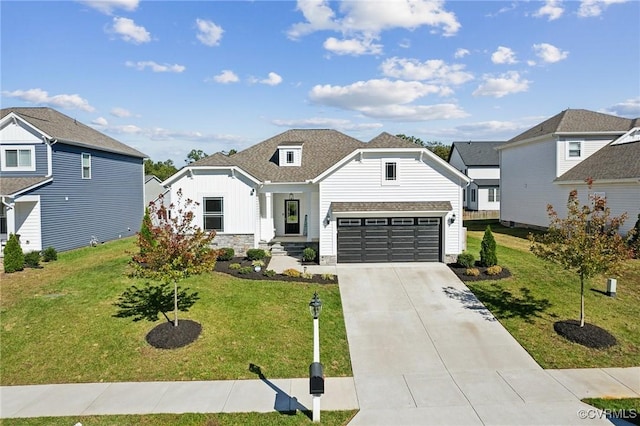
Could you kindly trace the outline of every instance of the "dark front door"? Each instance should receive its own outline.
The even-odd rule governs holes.
[[[285,200],[285,234],[300,234],[300,225],[299,204],[299,200]]]

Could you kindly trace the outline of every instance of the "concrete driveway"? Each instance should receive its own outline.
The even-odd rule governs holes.
[[[612,424],[606,419],[580,419],[581,411],[590,409],[538,365],[446,265],[437,263],[417,264],[338,265],[338,270],[347,332],[360,411],[350,425],[570,425]]]

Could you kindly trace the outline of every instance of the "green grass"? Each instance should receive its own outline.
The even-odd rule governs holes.
[[[627,261],[627,270],[618,278],[617,297],[613,298],[606,296],[606,277],[593,278],[585,287],[585,310],[586,322],[594,324],[612,333],[618,339],[618,345],[604,350],[590,349],[568,341],[555,333],[553,326],[555,321],[579,318],[580,306],[580,288],[578,276],[568,272],[556,265],[542,261],[529,252],[529,243],[526,239],[527,230],[505,228],[496,221],[470,221],[465,223],[468,229],[468,250],[479,258],[480,244],[486,224],[490,224],[497,243],[498,264],[510,270],[513,276],[505,280],[469,282],[468,286],[475,294],[543,368],[627,367],[640,365],[640,273],[640,260]]]
[[[616,415],[633,424],[640,425],[640,398],[616,399],[588,398],[581,401],[601,410],[604,410],[612,415]]]
[[[162,425],[183,426],[242,426],[246,425],[267,426],[288,426],[317,424],[312,422],[306,414],[298,412],[294,415],[275,413],[231,413],[197,414],[193,413],[179,414],[133,415],[57,417],[26,418],[22,419],[3,419],[2,424],[8,426],[66,426],[73,425],[79,422],[84,426],[107,426],[116,425],[121,426],[125,425],[148,426]],[[358,411],[321,411],[321,424],[329,426],[339,426],[347,424]]]
[[[145,335],[164,318],[155,323],[113,317],[117,310],[112,304],[127,287],[144,281],[131,279],[126,276],[128,252],[134,250],[133,239],[129,239],[60,254],[57,262],[45,264],[43,269],[27,269],[23,272],[2,275],[2,299],[0,303],[0,338],[1,346],[0,381],[1,385],[136,381],[255,379],[256,375],[248,370],[250,363],[258,365],[267,378],[307,377],[313,350],[313,325],[308,310],[309,301],[316,289],[323,301],[323,313],[320,319],[322,356],[327,377],[352,375],[338,285],[325,285],[245,280],[214,272],[183,280],[181,285],[199,293],[200,298],[188,313],[181,313],[180,318],[193,320],[202,324],[203,330],[197,341],[186,347],[174,350],[155,349],[145,342]]]

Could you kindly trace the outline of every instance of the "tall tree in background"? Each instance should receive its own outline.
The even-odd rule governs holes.
[[[428,149],[446,161],[447,161],[451,150],[451,146],[438,141],[429,141],[425,142],[418,138],[413,136],[409,136],[402,134],[397,134],[396,137],[412,142],[420,146]]]
[[[631,257],[630,250],[618,230],[623,224],[627,216],[626,212],[618,217],[611,217],[610,210],[606,205],[606,199],[602,199],[596,196],[590,196],[590,205],[580,206],[577,190],[572,190],[567,201],[567,218],[561,218],[551,204],[546,207],[550,220],[550,225],[546,233],[538,235],[530,234],[531,250],[536,257],[561,265],[566,270],[576,273],[580,280],[581,307],[580,312],[580,327],[584,327],[585,314],[584,309],[584,285],[586,280],[598,274],[611,273],[618,273],[622,267],[625,260]]]
[[[188,164],[190,164],[204,158],[208,156],[209,155],[202,150],[200,150],[192,149],[187,155],[187,159],[184,161]]]
[[[172,160],[154,162],[150,159],[144,160],[145,175],[154,175],[159,178],[162,182],[178,171],[174,164]]]

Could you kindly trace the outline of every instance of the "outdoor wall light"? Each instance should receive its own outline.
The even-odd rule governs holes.
[[[293,193],[289,193],[289,200],[293,200],[294,198],[294,197]]]
[[[455,223],[456,218],[456,214],[454,212],[449,221],[450,225],[451,224]]]
[[[252,197],[255,193],[255,188],[252,188],[250,194]]]

